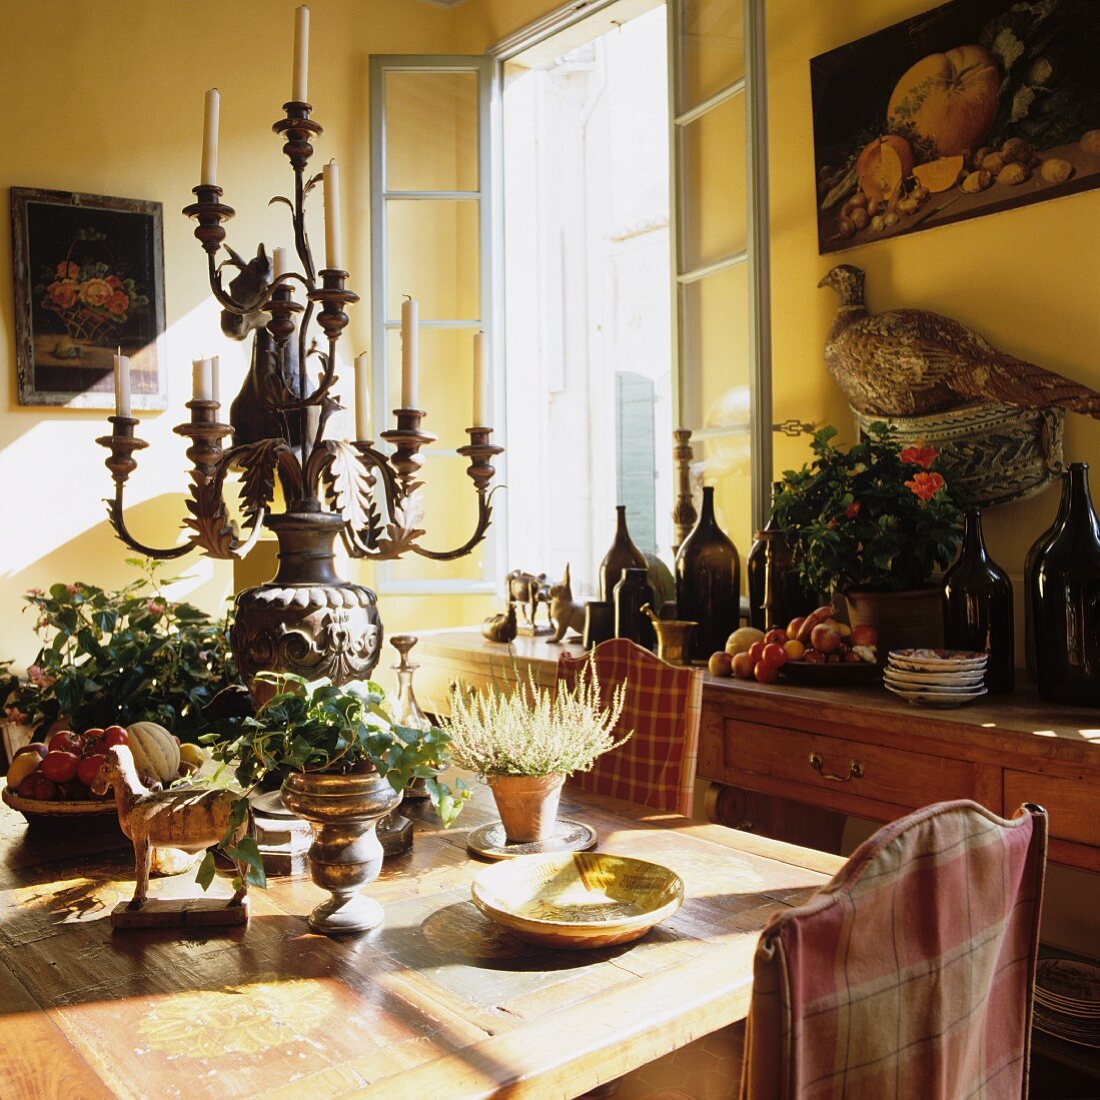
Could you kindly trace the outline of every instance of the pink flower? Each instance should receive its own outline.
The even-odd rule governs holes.
[[[59,309],[64,310],[73,306],[79,298],[80,294],[78,284],[71,279],[52,282],[47,289],[50,302]]]
[[[899,457],[903,463],[918,465],[926,469],[930,467],[938,457],[938,452],[932,447],[909,446],[900,450]]]
[[[66,584],[66,591],[71,595],[79,594],[83,586],[79,583],[73,584]]]
[[[50,686],[55,682],[55,678],[45,673],[40,665],[31,665],[27,671],[27,675],[29,683],[40,689],[44,689]]]
[[[929,501],[946,486],[945,479],[937,472],[921,472],[914,475],[912,479],[906,481],[905,485],[919,498],[924,501]]]
[[[26,724],[29,720],[28,715],[12,705],[4,707],[5,721],[15,724]]]
[[[857,517],[861,508],[861,502],[855,500],[853,503],[849,504],[845,510],[845,516],[849,519],[853,519]]]
[[[146,601],[146,610],[151,614],[158,617],[164,613],[166,609],[164,603],[152,598]]]
[[[27,597],[40,597],[44,595],[44,590],[38,587],[33,587],[27,590]]]

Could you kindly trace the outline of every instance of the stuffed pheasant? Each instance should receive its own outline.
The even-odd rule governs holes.
[[[982,401],[1033,409],[1059,407],[1100,419],[1100,394],[1057,374],[999,351],[976,333],[952,318],[921,310],[904,308],[870,316],[864,302],[864,271],[848,264],[832,268],[818,286],[832,286],[842,301],[825,343],[825,365],[856,411],[870,416],[903,417],[934,413]]]

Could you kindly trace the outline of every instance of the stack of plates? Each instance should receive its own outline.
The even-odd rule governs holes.
[[[903,649],[890,651],[883,677],[884,686],[890,691],[916,705],[947,707],[958,706],[988,693],[983,681],[988,657],[985,653],[934,649]]]
[[[1100,967],[1067,958],[1046,958],[1039,961],[1036,977],[1034,1012],[1035,1026],[1041,1030],[1071,1042],[1100,1049]]]

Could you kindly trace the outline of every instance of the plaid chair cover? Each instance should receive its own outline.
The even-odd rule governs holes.
[[[657,809],[691,816],[697,760],[703,678],[702,670],[670,665],[627,639],[612,639],[597,646],[592,652],[603,698],[622,682],[626,684],[624,705],[616,730],[636,732],[625,745],[598,758],[592,771],[576,775],[573,781],[586,791],[617,797]],[[585,659],[561,655],[557,675],[571,686]]]
[[[854,853],[843,870],[805,906],[774,917],[757,946],[741,1100],[815,1100],[826,1097],[848,1100],[939,1100],[1023,1098],[1027,1092],[1032,1002],[1048,825],[1043,809],[1026,806],[1009,822],[970,801],[931,805],[879,830]]]

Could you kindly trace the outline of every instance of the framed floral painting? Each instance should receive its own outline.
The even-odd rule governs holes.
[[[160,345],[164,329],[162,206],[158,202],[12,187],[11,196],[18,386],[20,404],[106,409],[114,407],[113,357],[117,350],[130,358],[132,408],[153,410],[167,407],[164,365]]]

